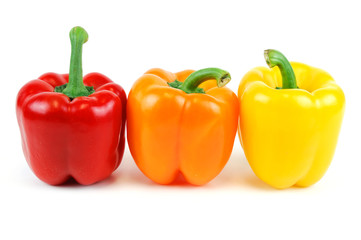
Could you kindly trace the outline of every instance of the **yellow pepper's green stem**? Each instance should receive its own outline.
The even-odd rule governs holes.
[[[203,82],[211,79],[215,79],[217,81],[217,85],[218,87],[222,87],[226,85],[231,79],[231,78],[230,74],[226,71],[218,68],[205,68],[192,73],[186,79],[183,83],[182,83],[178,81],[177,80],[168,84],[172,87],[177,88],[189,94],[190,93],[205,93],[203,89],[198,87]]]
[[[72,99],[81,96],[87,96],[94,92],[92,89],[86,87],[83,82],[82,63],[82,46],[88,39],[88,35],[86,31],[81,27],[74,27],[70,32],[69,37],[70,35],[71,47],[71,57],[69,75],[69,81],[65,88],[61,92],[66,95]]]
[[[272,68],[275,66],[278,66],[280,70],[282,78],[282,88],[280,89],[291,89],[298,88],[294,72],[291,65],[285,56],[280,52],[276,50],[270,49],[269,50],[265,50],[264,53],[265,59],[269,67]]]

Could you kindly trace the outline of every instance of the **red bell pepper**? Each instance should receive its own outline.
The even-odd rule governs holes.
[[[55,185],[61,184],[73,177],[78,183],[85,185],[91,184],[106,178],[119,166],[123,155],[125,142],[124,138],[126,99],[126,95],[123,89],[104,75],[97,73],[91,73],[82,78],[82,45],[89,39],[86,31],[80,27],[76,27],[71,30],[70,35],[72,49],[69,75],[65,74],[47,73],[23,86],[19,92],[17,98],[16,111],[22,139],[22,145],[25,157],[29,165],[37,177],[48,184]]]

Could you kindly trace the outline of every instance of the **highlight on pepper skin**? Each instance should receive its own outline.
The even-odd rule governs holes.
[[[293,186],[307,187],[319,181],[328,169],[334,154],[345,108],[345,97],[342,90],[328,73],[320,69],[296,62],[289,63],[287,59],[279,52],[275,50],[265,50],[265,58],[270,68],[260,67],[254,68],[244,76],[239,86],[238,93],[240,105],[239,137],[246,157],[255,174],[262,180],[273,187],[281,189]]]
[[[37,177],[48,184],[57,185],[64,183],[70,178],[74,178],[79,184],[88,185],[100,181],[110,176],[121,163],[125,145],[125,125],[126,95],[123,88],[113,82],[107,77],[99,73],[91,73],[83,77],[82,72],[82,45],[88,40],[88,35],[82,27],[74,27],[70,33],[72,48],[69,74],[46,73],[35,80],[29,82],[21,88],[17,96],[16,113],[21,134],[23,151],[28,164]]]
[[[148,71],[135,82],[128,96],[127,113],[127,132],[128,144],[132,155],[139,169],[149,178],[159,184],[172,184],[181,173],[187,182],[194,185],[202,185],[207,183],[219,174],[229,159],[232,150],[238,122],[238,100],[236,96],[230,89],[223,87],[230,79],[229,73],[223,70],[215,68],[210,68],[197,71],[187,70],[175,74],[161,69],[152,69]]]

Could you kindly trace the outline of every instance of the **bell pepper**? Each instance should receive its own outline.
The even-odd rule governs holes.
[[[238,93],[240,104],[240,111],[239,134],[246,158],[254,172],[261,180],[276,188],[283,189],[294,185],[304,187],[310,186],[320,180],[328,168],[334,155],[345,107],[345,96],[341,89],[327,72],[301,63],[289,63],[282,53],[275,50],[265,50],[265,57],[270,69],[263,67],[257,67],[247,73],[243,78],[239,86]]]
[[[120,164],[123,154],[125,141],[124,137],[126,97],[124,90],[104,75],[97,73],[91,73],[82,78],[82,45],[89,39],[86,31],[80,27],[74,27],[70,33],[70,37],[72,48],[69,74],[46,73],[37,79],[31,81],[22,87],[17,96],[16,108],[17,118],[21,133],[23,150],[26,160],[37,177],[48,184],[55,185],[61,184],[73,177],[79,184],[88,185],[107,178]]]
[[[128,144],[132,155],[139,169],[149,178],[158,184],[170,184],[182,179],[193,185],[202,185],[207,183],[219,174],[229,159],[232,149],[237,128],[238,118],[238,99],[232,91],[224,86],[231,80],[228,72],[215,68],[208,68],[197,71],[187,70],[175,74],[161,69],[152,69],[148,71],[135,82],[128,96],[127,113],[127,132]],[[216,80],[217,87],[213,81],[206,80]]]

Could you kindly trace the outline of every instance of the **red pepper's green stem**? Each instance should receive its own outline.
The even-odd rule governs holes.
[[[82,65],[82,46],[88,39],[88,35],[86,31],[81,27],[74,27],[70,32],[69,37],[70,35],[71,47],[71,57],[69,75],[69,81],[66,88],[61,92],[66,95],[72,99],[81,96],[89,96],[92,92],[87,89],[83,82]]]
[[[176,81],[169,84],[172,87],[180,89],[189,94],[190,93],[205,93],[203,89],[198,87],[203,82],[211,79],[215,79],[217,81],[217,85],[218,87],[222,87],[226,85],[231,79],[231,78],[230,74],[226,71],[218,68],[205,68],[192,73],[186,79],[183,83],[180,82],[176,80]]]
[[[269,50],[265,50],[264,53],[265,59],[269,67],[272,68],[275,66],[278,66],[280,70],[282,78],[282,88],[280,89],[291,89],[298,88],[294,72],[291,65],[285,56],[280,52],[276,50],[270,49]]]

